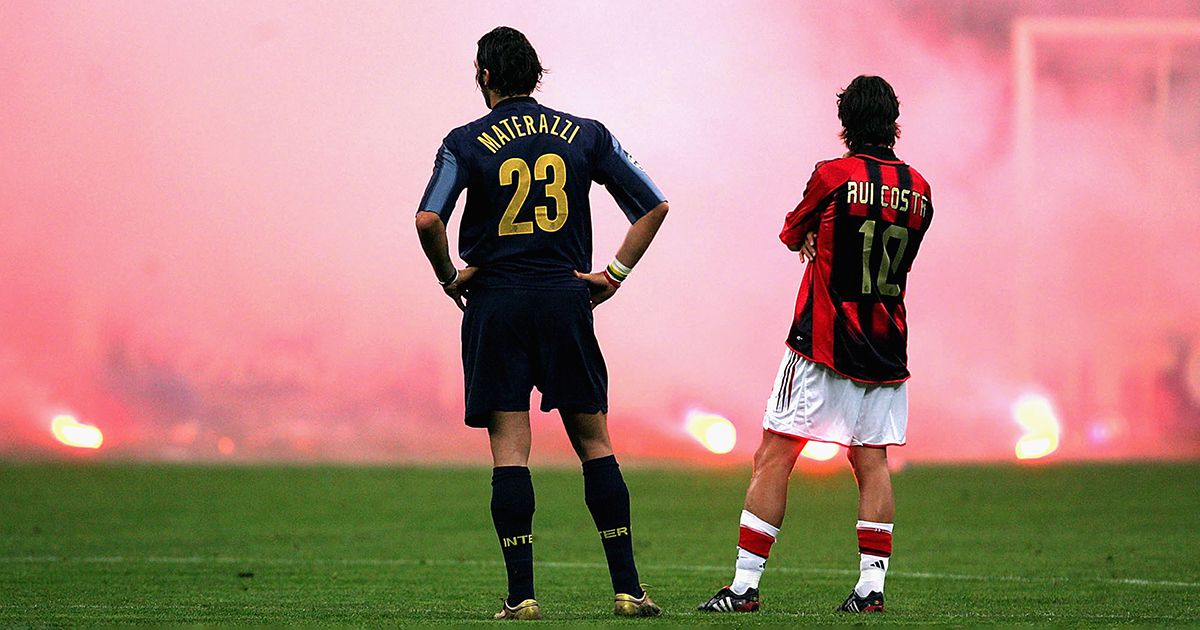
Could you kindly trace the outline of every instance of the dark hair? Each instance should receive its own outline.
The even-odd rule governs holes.
[[[899,102],[892,87],[882,77],[859,75],[837,96],[838,115],[843,127],[840,137],[851,151],[857,151],[868,145],[892,147],[901,133],[897,121],[899,114]]]
[[[534,48],[522,33],[510,27],[501,26],[494,29],[479,39],[476,59],[478,67],[477,81],[482,89],[482,74],[485,69],[490,73],[487,88],[505,97],[527,95],[537,88],[544,72]]]

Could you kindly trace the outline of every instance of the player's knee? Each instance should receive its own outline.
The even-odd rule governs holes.
[[[607,432],[576,432],[569,435],[572,445],[581,461],[585,461],[614,454]]]
[[[576,450],[581,461],[587,461],[608,456],[613,454],[613,450],[610,444],[605,441],[603,442],[598,441],[596,442],[590,442],[580,445]]]
[[[564,425],[573,448],[582,461],[604,457],[612,454],[613,450],[607,428],[605,415],[601,414],[570,414],[564,413],[563,418]]]
[[[847,457],[853,469],[857,472],[870,472],[882,469],[887,471],[886,449],[880,448],[852,447],[847,449]]]

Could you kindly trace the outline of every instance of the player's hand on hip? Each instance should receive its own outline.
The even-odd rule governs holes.
[[[469,284],[478,269],[477,267],[469,266],[458,271],[456,277],[452,282],[443,286],[444,291],[456,304],[464,312],[466,308],[465,299],[469,299]]]
[[[814,261],[816,258],[816,232],[814,231],[808,233],[806,236],[799,252],[801,261]]]
[[[575,270],[575,276],[585,282],[591,294],[591,301],[593,308],[597,306],[610,298],[615,294],[620,285],[613,285],[604,273],[589,273],[585,274]]]

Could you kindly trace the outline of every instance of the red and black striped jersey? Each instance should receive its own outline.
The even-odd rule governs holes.
[[[907,329],[904,299],[907,277],[933,216],[930,187],[924,178],[887,148],[871,147],[845,157],[818,163],[806,187],[802,201],[786,218],[780,239],[791,248],[801,244],[809,232],[817,232],[817,259],[806,266],[787,343],[792,350],[853,380],[869,383],[892,383],[907,380]]]

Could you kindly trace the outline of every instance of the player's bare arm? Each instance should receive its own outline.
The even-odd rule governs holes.
[[[431,265],[438,281],[447,295],[453,300],[460,309],[465,310],[464,295],[467,284],[476,271],[475,267],[466,267],[460,270],[455,267],[450,257],[446,228],[440,216],[433,212],[421,211],[416,214],[416,227],[423,250]]]
[[[667,202],[663,202],[631,225],[616,255],[616,260],[631,268],[639,262],[649,247],[666,217],[669,207]],[[576,271],[576,276],[588,283],[593,306],[597,306],[612,297],[621,285],[621,281],[604,272],[583,273]]]

